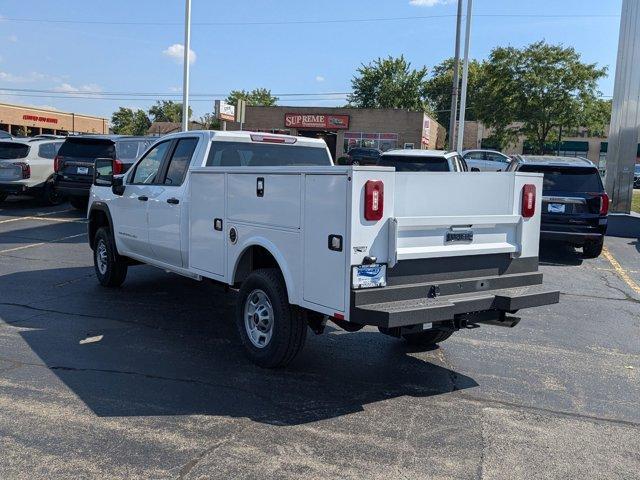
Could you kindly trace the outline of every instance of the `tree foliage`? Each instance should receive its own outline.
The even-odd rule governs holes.
[[[156,104],[149,109],[149,114],[152,118],[154,122],[169,122],[180,123],[182,120],[182,110],[183,108],[182,103],[172,101],[162,100],[156,102]],[[189,107],[189,118],[191,118],[192,112],[191,107]]]
[[[521,49],[513,47],[498,47],[493,50],[484,65],[482,79],[477,90],[476,117],[494,130],[493,139],[503,146],[512,142],[517,135],[523,134],[537,152],[542,152],[549,137],[561,127],[569,129],[592,122],[602,109],[597,107],[597,81],[606,75],[606,68],[600,68],[595,64],[581,63],[580,56],[573,48],[547,44],[542,40]]]
[[[398,58],[388,57],[375,60],[367,65],[363,64],[358,68],[352,80],[352,93],[348,98],[350,107],[365,108],[397,108],[418,111],[423,111],[428,108],[427,95],[427,67],[413,69],[410,63],[402,55]]]
[[[220,129],[220,125],[221,123],[219,119],[217,119],[214,113],[207,113],[200,117],[199,122],[203,125],[203,129],[212,130],[216,130]]]
[[[436,116],[438,122],[446,128],[448,128],[450,120],[452,86],[453,82],[453,76],[454,58],[449,58],[432,68],[431,74],[426,86],[426,94],[429,102]],[[469,69],[467,93],[467,106],[465,116],[466,120],[476,120],[477,94],[482,78],[483,64],[476,60],[469,61]],[[460,62],[460,76],[462,73],[462,65]]]
[[[246,101],[249,106],[273,106],[278,102],[278,98],[272,95],[270,90],[265,88],[257,88],[250,91],[242,90],[232,90],[225,101],[230,104],[237,105],[238,101],[242,99]]]
[[[117,111],[113,113],[111,121],[114,133],[126,135],[145,135],[150,127],[151,122],[145,111],[139,109],[135,111],[130,108],[120,107]]]

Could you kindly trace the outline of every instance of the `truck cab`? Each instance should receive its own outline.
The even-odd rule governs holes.
[[[435,344],[465,326],[487,323],[509,326],[518,322],[509,316],[519,309],[558,302],[558,292],[544,290],[537,263],[542,175],[535,173],[399,172],[392,168],[376,166],[335,166],[323,140],[250,132],[191,131],[159,138],[125,175],[113,175],[113,160],[97,159],[89,207],[89,237],[98,281],[107,288],[123,284],[129,266],[142,262],[198,280],[207,278],[239,290],[235,323],[249,359],[264,367],[286,366],[301,350],[308,328],[320,334],[328,320],[350,332],[374,324],[382,333],[422,344]]]

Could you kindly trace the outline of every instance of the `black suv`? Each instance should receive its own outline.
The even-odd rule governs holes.
[[[348,151],[347,156],[349,160],[349,164],[360,165],[375,165],[379,158],[382,153],[381,150],[375,148],[361,147],[353,147]]]
[[[90,136],[69,136],[61,146],[54,161],[54,188],[62,194],[69,197],[69,201],[75,208],[82,209],[86,208],[92,181],[94,165],[97,158],[108,158],[114,160],[115,173],[124,173],[146,150],[158,138],[154,137],[140,137],[116,135],[100,135]]]
[[[567,157],[516,155],[507,171],[538,172],[544,174],[542,200],[541,239],[556,240],[583,248],[583,256],[587,258],[597,258],[601,253],[607,226],[607,216],[609,205],[609,198],[605,192],[597,167],[587,159],[574,157]]]

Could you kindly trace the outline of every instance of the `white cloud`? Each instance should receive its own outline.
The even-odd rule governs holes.
[[[315,78],[316,82],[323,82],[325,81],[325,77],[321,75],[317,75]]]
[[[184,55],[184,45],[176,43],[170,46],[161,53],[171,58],[178,63],[182,63]],[[191,48],[189,51],[189,64],[195,63],[196,59],[196,54]]]
[[[18,39],[17,35],[13,34],[12,34],[7,37],[8,41],[14,43],[18,42]]]
[[[37,72],[32,72],[28,74],[24,75],[18,75],[1,71],[0,72],[0,81],[10,83],[26,83],[38,81],[43,80],[50,78],[49,75]]]
[[[94,84],[87,84],[79,86],[74,86],[68,83],[62,83],[53,89],[58,92],[69,93],[98,93],[102,91],[101,86]]]
[[[422,7],[432,7],[436,5],[444,5],[449,4],[454,2],[454,0],[410,0],[409,3],[410,5]]]

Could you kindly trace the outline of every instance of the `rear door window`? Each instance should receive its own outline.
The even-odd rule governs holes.
[[[177,186],[181,185],[183,181],[198,142],[198,138],[183,138],[178,141],[170,160],[164,180],[165,185]]]
[[[91,158],[109,158],[116,159],[115,155],[116,151],[114,142],[112,140],[104,139],[93,139],[78,138],[74,139],[67,139],[60,148],[59,154],[64,157]]]
[[[238,166],[318,166],[326,166],[331,165],[331,158],[325,148],[261,143],[213,141],[211,146],[206,165],[227,167]]]
[[[18,159],[27,157],[29,150],[29,146],[21,143],[5,142],[0,142],[0,159]]]
[[[415,156],[416,155],[382,155],[377,162],[377,166],[394,167],[399,172],[408,171],[449,172],[449,167],[448,160],[443,157]]]
[[[543,194],[550,192],[573,192],[578,193],[601,192],[603,188],[600,176],[596,168],[586,167],[563,167],[523,165],[519,171],[544,173],[543,188]]]

